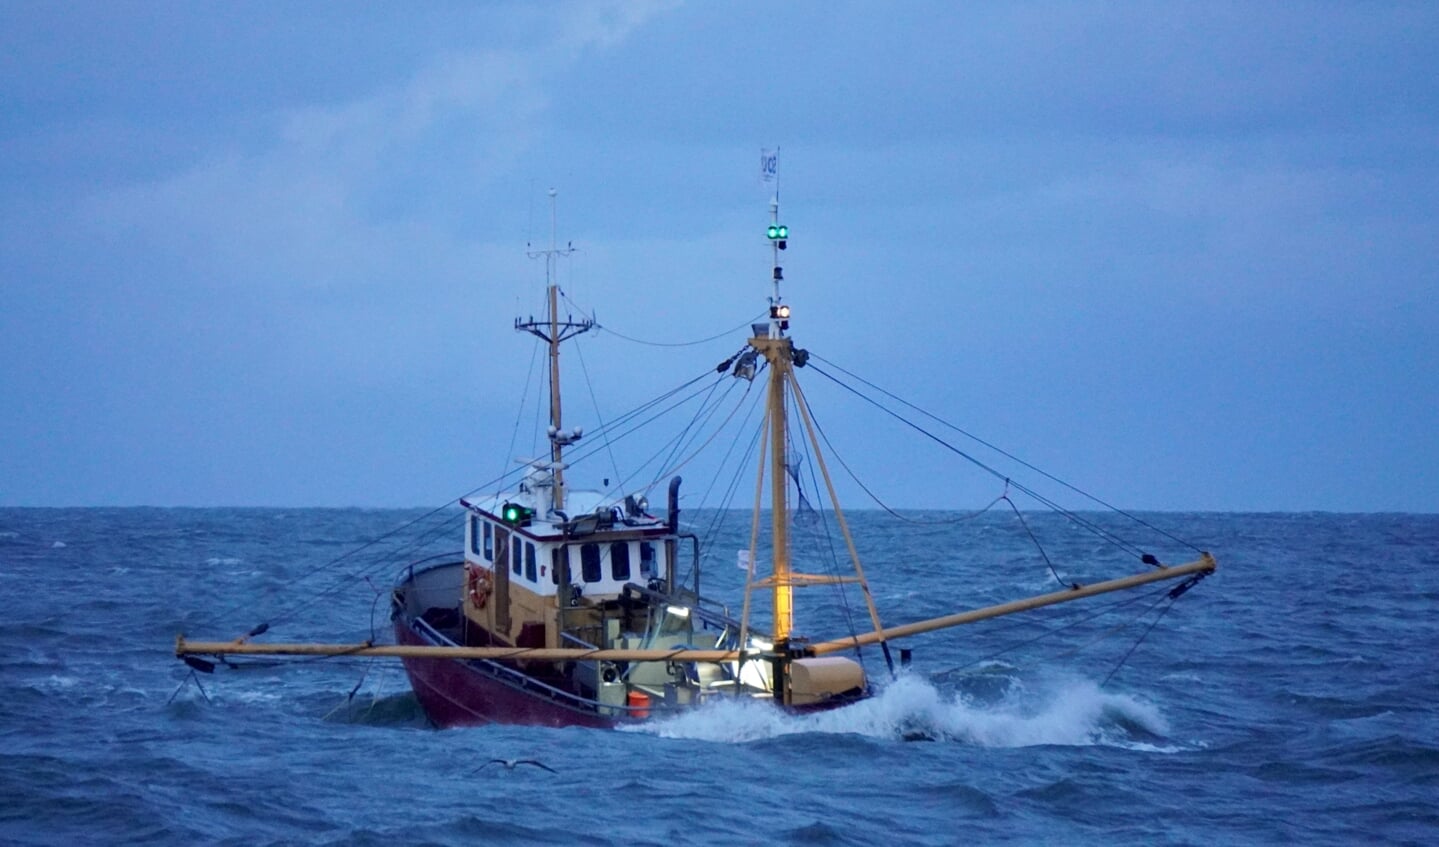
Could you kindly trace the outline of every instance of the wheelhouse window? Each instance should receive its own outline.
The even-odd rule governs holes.
[[[558,586],[560,583],[560,569],[563,567],[566,560],[566,554],[563,548],[557,547],[551,549],[551,579],[553,584]]]
[[[485,560],[492,562],[494,561],[494,550],[493,527],[488,521],[482,521],[482,531],[483,543],[482,554]]]
[[[525,578],[532,583],[538,582],[537,569],[536,549],[534,543],[525,542]]]
[[[630,551],[628,542],[615,542],[610,545],[611,575],[616,582],[623,582],[629,580],[631,571],[630,564]]]
[[[522,565],[522,541],[518,536],[514,536],[512,540],[511,558],[512,564],[512,572],[517,575],[521,573]]]
[[[471,515],[469,519],[470,551],[476,555],[481,555],[481,521],[479,517],[475,515]],[[486,524],[484,529],[488,530],[488,525]]]
[[[641,542],[640,547],[640,569],[642,577],[649,579],[657,576],[656,549],[654,544],[650,542]]]
[[[586,543],[581,546],[582,581],[586,583],[595,583],[601,581],[602,577],[600,547],[595,543]]]

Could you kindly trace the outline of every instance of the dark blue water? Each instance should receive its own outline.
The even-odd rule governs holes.
[[[177,631],[195,638],[233,638],[264,619],[274,640],[387,638],[383,596],[398,561],[454,546],[450,516],[407,511],[0,509],[0,691],[0,842],[20,844],[757,844],[1147,843],[1262,844],[1439,843],[1439,621],[1439,517],[1399,515],[1152,515],[1151,520],[1217,554],[1222,570],[1169,607],[1154,592],[1123,606],[1101,597],[1015,623],[984,624],[916,638],[914,667],[871,701],[824,715],[794,718],[758,706],[728,705],[627,732],[497,727],[436,731],[426,727],[397,664],[351,660],[249,665],[192,681],[170,651]],[[1055,588],[1055,580],[1012,516],[916,528],[863,512],[852,517],[885,623],[899,623]],[[1141,569],[1087,540],[1058,541],[1059,521],[1034,521],[1061,579],[1085,581]],[[722,526],[706,579],[738,602],[734,553],[746,533],[743,517]],[[799,627],[820,636],[842,635],[846,609],[831,597],[801,595]],[[559,771],[476,769],[491,758],[537,757]],[[336,561],[362,543],[411,520],[410,530]],[[876,679],[885,671],[876,652],[864,658]]]

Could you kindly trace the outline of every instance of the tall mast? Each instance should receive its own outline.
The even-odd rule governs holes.
[[[526,252],[530,258],[544,257],[546,262],[547,314],[543,320],[536,320],[532,317],[526,321],[516,320],[515,329],[529,332],[547,343],[550,368],[550,419],[547,431],[551,446],[551,467],[553,475],[553,509],[560,510],[564,509],[563,447],[579,439],[581,435],[580,427],[568,432],[562,429],[561,383],[559,359],[561,342],[590,329],[595,323],[589,319],[575,321],[569,317],[562,321],[558,317],[557,259],[575,252],[571,242],[563,250],[557,246],[557,191],[552,187],[549,191],[551,218],[551,244],[549,249]]]
[[[782,274],[778,252],[785,249],[788,232],[779,222],[777,192],[770,204],[771,222],[767,232],[772,248],[772,294],[770,300],[770,317],[765,337],[753,337],[749,344],[766,357],[769,367],[767,414],[771,439],[770,452],[772,548],[773,635],[778,643],[789,639],[793,626],[792,586],[790,574],[787,497],[787,385],[792,364],[793,344],[784,334],[788,327],[789,307],[782,303],[779,290]]]

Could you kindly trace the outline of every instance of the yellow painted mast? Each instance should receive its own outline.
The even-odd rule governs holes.
[[[786,389],[790,360],[789,339],[769,338],[760,347],[769,364],[768,414],[770,421],[770,454],[773,558],[771,576],[773,583],[773,635],[777,642],[785,642],[793,630],[793,602],[790,575],[787,496],[787,452]]]

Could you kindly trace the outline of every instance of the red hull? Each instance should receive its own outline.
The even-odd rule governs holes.
[[[573,726],[608,728],[621,721],[585,709],[579,704],[572,706],[535,691],[531,691],[486,672],[484,663],[454,660],[404,658],[403,662],[413,690],[421,706],[432,723],[441,728],[499,723],[558,727]],[[397,643],[412,645],[432,645],[438,643],[422,636],[401,616],[394,621]]]
[[[481,660],[432,659],[405,657],[402,661],[417,699],[430,721],[440,728],[483,725],[493,723],[558,727],[577,726],[604,728],[645,720],[666,709],[661,703],[631,708],[604,704],[575,694],[564,680],[552,675],[548,680],[531,676],[506,663]],[[418,618],[399,596],[416,590],[415,607],[425,606],[421,600],[440,601],[447,593],[434,587],[452,584],[450,570],[458,570],[460,563],[448,563],[417,571],[410,569],[401,577],[392,613],[397,644],[413,646],[455,646],[446,628],[453,628],[461,610],[437,605]],[[868,694],[860,688],[849,694],[808,706],[785,708],[793,714],[820,711],[847,705]],[[437,629],[429,617],[445,622]],[[427,588],[417,584],[426,580],[432,584]]]

